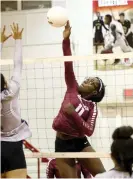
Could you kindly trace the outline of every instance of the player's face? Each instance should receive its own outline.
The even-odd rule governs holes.
[[[93,94],[97,94],[99,86],[99,80],[98,79],[94,77],[95,78],[91,77],[86,79],[85,79],[83,83],[79,86],[79,92],[84,93],[86,93],[88,95]]]
[[[105,24],[109,24],[109,20],[108,17],[105,16],[104,21]]]
[[[124,20],[124,16],[120,16],[120,21],[123,22]]]
[[[98,12],[96,13],[97,17],[100,17],[100,13]]]

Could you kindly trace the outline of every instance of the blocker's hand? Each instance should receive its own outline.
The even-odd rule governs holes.
[[[74,106],[70,103],[68,104],[64,107],[64,112],[65,112],[70,115],[75,111],[75,110]]]
[[[71,33],[71,29],[69,21],[68,21],[65,27],[65,31],[64,29],[63,34],[64,39],[66,39],[70,37]]]
[[[1,43],[3,43],[12,36],[11,34],[7,36],[5,33],[6,29],[6,26],[4,26],[2,31],[1,34],[1,40],[0,38]]]
[[[24,29],[22,28],[20,31],[18,24],[13,23],[13,25],[11,25],[12,32],[12,36],[15,40],[20,39],[22,39],[22,33]]]

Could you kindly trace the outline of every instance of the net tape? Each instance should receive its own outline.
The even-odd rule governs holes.
[[[60,57],[44,58],[28,59],[24,59],[24,64],[29,64],[41,62],[56,62],[71,61],[86,60],[102,60],[106,59],[110,60],[115,59],[122,59],[126,58],[133,59],[133,52],[130,52],[126,53],[121,53],[105,54],[99,54],[84,56],[64,56]],[[11,59],[4,59],[6,60],[1,60],[0,63],[1,67],[3,65],[11,65],[13,64],[13,60]]]
[[[97,152],[74,152],[70,153],[72,152],[68,153],[70,152],[66,153],[68,152],[64,153],[52,153],[48,152],[50,153],[27,153],[25,154],[26,158],[110,158],[110,154],[109,153]]]

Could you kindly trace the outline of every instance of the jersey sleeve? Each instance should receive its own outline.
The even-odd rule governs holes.
[[[81,171],[85,179],[86,178],[92,178],[90,173],[85,167],[81,165]]]
[[[48,163],[48,165],[46,171],[47,178],[54,178],[55,173],[54,170],[55,172],[53,160],[50,160]]]
[[[94,102],[93,104],[94,106],[90,109],[89,114],[88,120],[86,121],[85,122],[81,116],[79,116],[79,115],[75,110],[72,114],[72,116],[74,121],[77,127],[82,135],[84,134],[88,136],[91,136],[93,134],[95,127],[97,115],[98,113],[97,106]]]
[[[16,40],[15,43],[15,47],[14,62],[13,75],[12,75],[9,85],[8,89],[9,87],[9,89],[12,93],[12,95],[15,95],[18,91],[20,88],[20,84],[22,69],[23,64],[22,61],[22,41],[20,40]]]
[[[76,80],[75,77],[74,71],[73,68],[73,63],[72,61],[68,62],[70,61],[66,61],[65,63],[64,61],[65,73],[65,80],[67,87],[67,89],[76,89],[78,85]],[[70,45],[70,39],[67,39],[63,40],[63,52],[64,56],[70,56],[72,55]]]

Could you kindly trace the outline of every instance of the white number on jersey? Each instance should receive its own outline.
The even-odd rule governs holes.
[[[83,105],[82,106],[81,102],[75,110],[79,115],[80,116],[82,116],[85,111],[85,110],[89,111],[89,108],[88,107]]]

